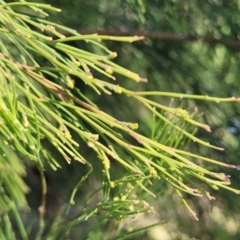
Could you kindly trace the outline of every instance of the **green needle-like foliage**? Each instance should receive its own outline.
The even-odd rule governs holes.
[[[151,190],[151,186],[163,182],[173,187],[191,213],[197,217],[184,198],[183,192],[200,197],[204,195],[211,199],[215,198],[198,182],[202,182],[215,189],[223,188],[239,195],[240,191],[230,187],[230,178],[223,173],[214,172],[206,168],[203,162],[239,170],[238,166],[228,164],[202,156],[196,155],[185,148],[190,141],[222,151],[223,150],[194,136],[197,127],[211,131],[209,126],[198,121],[196,112],[191,113],[181,107],[171,107],[150,99],[153,96],[221,102],[239,101],[237,97],[221,98],[163,92],[140,92],[132,91],[114,82],[119,74],[138,83],[148,80],[114,63],[117,53],[111,51],[101,42],[105,40],[126,42],[130,43],[144,38],[140,36],[128,37],[120,37],[93,35],[82,35],[71,29],[47,20],[48,12],[60,12],[60,10],[45,4],[29,3],[24,1],[8,3],[0,1],[0,111],[0,182],[1,186],[0,209],[0,239],[18,239],[18,234],[23,239],[28,239],[28,233],[20,212],[28,207],[25,197],[28,188],[22,178],[28,165],[34,165],[39,170],[42,187],[42,197],[39,209],[39,224],[36,238],[41,240],[43,233],[47,239],[64,239],[76,225],[94,216],[100,221],[96,228],[101,229],[111,220],[119,220],[142,213],[153,211],[152,207],[141,198],[142,190],[156,198],[157,193]],[[89,170],[87,174],[81,177],[73,191],[69,203],[58,215],[46,234],[45,231],[45,211],[47,187],[44,170],[48,164],[55,170],[61,166],[60,155],[68,162],[77,161],[88,166]],[[107,95],[119,94],[139,103],[152,114],[152,131],[147,135],[140,134],[137,129],[138,123],[127,122],[128,116],[123,117],[125,121],[119,120],[100,109],[92,96],[84,93],[74,83],[84,82],[86,88],[91,89],[102,98]],[[102,166],[103,174],[103,185],[85,199],[84,207],[72,216],[68,214],[74,204],[75,194],[92,172],[95,165],[82,153],[81,148],[84,144],[95,153]],[[107,231],[98,239],[121,239],[137,232],[121,233],[121,225],[115,232]],[[69,45],[73,41],[84,41],[98,51],[91,52]],[[124,176],[117,178],[111,174],[116,166],[124,168]],[[100,192],[104,194],[97,205],[91,206],[91,199]],[[87,239],[94,238],[92,231]],[[54,148],[59,154],[54,154]],[[100,211],[106,213],[97,215]],[[13,233],[17,229],[17,236]],[[116,189],[115,195],[111,192]]]

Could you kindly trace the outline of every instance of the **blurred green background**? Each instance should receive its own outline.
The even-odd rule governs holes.
[[[239,64],[240,60],[240,1],[236,0],[229,1],[215,0],[202,1],[198,0],[144,0],[117,0],[113,1],[105,0],[47,0],[42,2],[49,3],[62,9],[61,13],[52,15],[50,19],[72,28],[83,34],[96,33],[107,35],[145,35],[145,40],[133,44],[127,43],[105,42],[108,48],[119,53],[115,62],[138,73],[143,77],[148,78],[148,83],[136,84],[117,75],[117,82],[131,89],[147,91],[154,90],[170,92],[187,93],[224,97],[239,96],[240,84],[239,80],[240,72]],[[160,197],[156,200],[149,200],[155,206],[156,214],[137,219],[137,224],[141,226],[160,220],[167,220],[167,224],[153,229],[144,234],[141,239],[163,240],[174,239],[192,239],[211,240],[240,239],[240,197],[232,193],[223,190],[217,191],[209,189],[217,199],[212,202],[205,198],[186,196],[199,216],[199,222],[193,220],[173,190],[160,185],[158,190]],[[213,151],[190,142],[188,149],[197,153],[225,162],[239,165],[240,110],[239,103],[218,103],[199,101],[185,101],[176,99],[173,104],[182,105],[189,110],[197,106],[199,112],[204,112],[202,119],[211,126],[213,132],[198,131],[197,136],[214,144],[225,148],[224,152]],[[139,109],[135,101],[127,101],[120,96],[111,97],[105,96],[98,99],[95,95],[94,101],[105,111],[122,120],[142,122],[140,131],[148,135],[151,127],[148,114],[144,109]],[[86,171],[74,163],[63,168],[60,178],[58,172],[49,174],[49,180],[48,213],[54,215],[60,205],[68,199],[69,192],[79,178],[78,171]],[[29,169],[28,180],[32,191],[28,196],[31,207],[37,206],[38,202],[37,194],[39,186],[38,177],[34,171]],[[236,171],[218,168],[231,176],[233,187],[240,189],[240,174]],[[93,189],[101,177],[96,174],[96,179],[86,185],[82,191]],[[78,42],[73,42],[73,45],[93,51],[96,51],[86,43]],[[92,93],[83,85],[76,83],[78,87],[90,97]],[[171,99],[156,98],[160,102],[168,105]],[[89,159],[97,158],[91,153],[87,153]],[[62,187],[60,191],[57,187],[60,183]]]

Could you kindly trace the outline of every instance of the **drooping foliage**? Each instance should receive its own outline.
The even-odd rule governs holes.
[[[214,170],[215,165],[227,168],[233,171],[239,168],[237,164],[219,161],[205,155],[205,150],[199,152],[190,151],[200,145],[203,150],[209,148],[222,151],[223,147],[217,147],[195,136],[197,127],[210,133],[210,126],[201,122],[203,118],[195,110],[195,101],[200,100],[212,101],[207,111],[214,111],[205,118],[217,126],[217,116],[226,117],[222,109],[211,106],[219,102],[230,102],[227,106],[239,101],[235,93],[236,88],[228,91],[227,85],[235,80],[233,75],[227,76],[223,85],[218,84],[217,74],[224,69],[235,68],[224,61],[227,55],[236,64],[238,54],[230,55],[231,51],[226,47],[237,47],[230,40],[223,39],[223,35],[234,35],[234,28],[227,28],[230,14],[226,14],[226,19],[221,15],[222,3],[219,8],[212,3],[208,7],[196,8],[198,1],[173,3],[154,1],[149,4],[139,1],[129,1],[119,4],[106,1],[71,2],[77,6],[81,3],[90,14],[81,15],[81,23],[77,23],[75,16],[67,17],[72,10],[72,5],[62,6],[65,11],[62,16],[68,19],[63,25],[48,20],[48,12],[60,10],[45,4],[28,3],[24,1],[5,3],[1,0],[0,11],[0,19],[1,113],[1,157],[0,161],[1,175],[1,221],[5,227],[1,229],[1,239],[27,239],[31,235],[36,234],[36,238],[57,239],[76,233],[72,229],[88,219],[88,225],[85,238],[117,239],[130,236],[140,230],[126,232],[126,225],[117,222],[131,216],[154,211],[152,205],[144,200],[148,195],[157,198],[164,196],[170,185],[196,219],[196,214],[190,207],[185,193],[200,197],[205,196],[212,200],[208,186],[214,189],[222,188],[238,193],[240,192],[230,187],[230,176],[222,171]],[[68,167],[63,160],[77,168],[72,178],[78,181],[70,195],[71,188],[67,193],[70,200],[64,199],[69,204],[64,205],[52,224],[45,207],[48,202],[48,177]],[[23,182],[23,175],[31,176],[34,167],[38,172],[41,185],[41,200],[38,204],[38,219],[29,229],[26,194],[32,183],[26,184],[32,177]],[[204,15],[213,9],[220,13],[216,23]],[[60,186],[72,176],[63,174],[64,179],[58,179]],[[100,31],[101,35],[91,34],[90,31]],[[85,189],[90,183],[99,185]],[[116,35],[135,35],[139,36],[120,37]],[[207,64],[211,66],[214,72],[209,72]],[[97,11],[102,16],[97,22]],[[120,53],[117,59],[117,52],[109,50],[109,47]],[[233,14],[232,18],[237,22],[237,16]],[[83,202],[79,203],[79,197],[84,198]],[[163,41],[167,38],[176,42]],[[78,32],[64,25],[76,28]],[[162,4],[163,8],[157,8],[158,4]],[[227,98],[210,97],[216,95]],[[186,40],[195,40],[194,44]],[[160,185],[162,190],[156,191]],[[231,12],[231,5],[227,8]],[[175,12],[179,13],[173,18]]]

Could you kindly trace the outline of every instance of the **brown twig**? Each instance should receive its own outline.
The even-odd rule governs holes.
[[[238,48],[240,48],[240,41],[236,40],[226,39],[217,39],[211,36],[203,36],[203,37],[186,34],[170,32],[148,31],[143,31],[125,30],[103,29],[105,30],[93,29],[80,29],[77,31],[81,34],[97,34],[101,35],[122,36],[143,36],[148,38],[165,40],[172,41],[202,41],[211,44],[215,44],[220,43],[225,45],[229,47]]]

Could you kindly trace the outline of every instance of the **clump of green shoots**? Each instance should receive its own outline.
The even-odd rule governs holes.
[[[194,177],[215,189],[223,188],[239,195],[240,191],[230,187],[230,177],[224,173],[213,172],[195,163],[194,158],[211,164],[239,170],[239,166],[228,164],[183,150],[179,148],[181,141],[189,141],[222,151],[223,149],[197,138],[189,129],[200,127],[211,133],[210,126],[197,121],[194,114],[180,107],[169,107],[150,100],[148,96],[157,96],[182,99],[192,99],[218,102],[231,102],[240,100],[236,97],[222,98],[163,92],[133,92],[115,83],[117,73],[129,79],[138,82],[148,82],[146,79],[112,62],[117,55],[100,42],[105,40],[131,42],[142,40],[143,36],[125,37],[101,36],[96,34],[84,35],[66,27],[46,20],[47,11],[59,12],[60,10],[46,4],[28,3],[24,1],[8,3],[0,2],[0,74],[1,78],[0,91],[0,144],[1,148],[0,167],[2,173],[0,178],[1,186],[8,193],[2,192],[4,204],[14,203],[10,210],[15,211],[17,206],[26,204],[24,194],[27,189],[20,176],[24,174],[25,161],[32,161],[38,168],[41,173],[42,189],[42,198],[40,216],[39,239],[42,234],[44,227],[44,216],[47,188],[44,173],[45,160],[55,170],[60,167],[60,163],[51,153],[50,149],[43,145],[42,140],[46,139],[63,157],[67,162],[78,161],[82,164],[87,164],[90,169],[88,174],[82,178],[74,190],[65,213],[74,205],[74,197],[76,192],[92,171],[92,167],[88,159],[81,155],[81,147],[75,136],[79,136],[96,155],[102,164],[104,180],[102,186],[91,196],[87,199],[84,209],[72,217],[66,220],[59,219],[55,221],[63,227],[58,229],[54,223],[48,234],[57,238],[64,228],[70,229],[66,222],[70,222],[72,227],[82,221],[94,216],[100,211],[105,211],[104,220],[109,219],[121,220],[126,217],[154,210],[145,202],[141,201],[128,189],[127,184],[131,183],[134,188],[141,188],[155,198],[156,194],[148,189],[148,184],[155,184],[159,181],[164,181],[174,188],[192,214],[197,217],[182,196],[182,192],[200,197],[204,195],[210,199],[214,199],[209,192],[193,180]],[[121,94],[130,97],[133,101],[137,101],[150,111],[153,117],[152,133],[150,137],[139,134],[137,130],[139,123],[123,122],[103,111],[75,86],[75,81],[82,81],[99,95]],[[84,41],[100,49],[104,54],[100,55],[70,46],[70,41]],[[115,179],[111,174],[111,165],[112,159],[125,169],[127,175],[121,179]],[[104,191],[103,200],[97,205],[92,208],[88,207],[92,196],[99,191]],[[122,194],[110,198],[110,191],[122,185]],[[23,240],[27,235],[19,219],[19,226]],[[123,136],[130,136],[140,144],[137,145],[132,143]],[[93,70],[102,74],[103,79],[99,79],[94,76]],[[20,7],[30,14],[15,11]],[[172,135],[165,136],[166,131],[171,131]],[[92,132],[85,126],[91,126]],[[104,80],[106,76],[110,81]],[[7,177],[11,174],[12,178]]]

